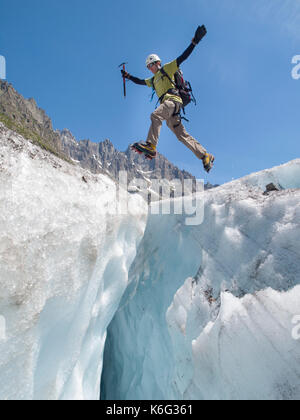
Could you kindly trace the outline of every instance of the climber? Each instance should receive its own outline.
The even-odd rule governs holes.
[[[188,58],[196,46],[207,33],[205,26],[203,25],[197,28],[195,35],[190,45],[184,52],[184,53],[175,60],[162,66],[160,57],[153,53],[147,58],[146,63],[147,68],[153,73],[154,77],[147,79],[140,79],[131,75],[123,69],[121,71],[122,77],[140,85],[144,85],[154,89],[160,101],[160,106],[151,114],[151,124],[146,143],[136,143],[131,147],[140,153],[144,153],[150,159],[155,158],[156,154],[156,149],[163,121],[166,121],[168,126],[182,143],[190,149],[203,163],[204,168],[208,173],[213,166],[214,156],[206,151],[204,147],[191,136],[187,132],[181,121],[180,111],[183,106],[183,102],[178,89],[176,89],[174,74],[179,71],[179,66]]]

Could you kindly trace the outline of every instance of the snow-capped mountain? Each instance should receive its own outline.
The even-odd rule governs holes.
[[[142,179],[146,181],[150,178],[160,180],[170,184],[175,179],[183,182],[186,178],[195,181],[195,177],[186,171],[180,169],[174,165],[159,152],[155,160],[149,161],[134,152],[128,147],[126,151],[122,152],[116,149],[110,140],[106,139],[104,142],[97,143],[87,140],[77,141],[70,131],[65,129],[60,132],[61,136],[62,148],[64,154],[74,162],[96,174],[101,173],[107,174],[113,177],[113,179],[118,180],[120,171],[126,171],[129,183],[135,179]],[[208,183],[203,187],[207,189],[213,188],[217,186]],[[190,194],[192,189],[184,191],[185,195]]]
[[[38,107],[34,99],[26,99],[15,90],[12,85],[4,81],[0,81],[0,120],[8,127],[17,132],[34,143],[62,158],[84,168],[95,174],[105,174],[118,181],[120,171],[126,171],[129,183],[135,179],[142,179],[147,182],[149,178],[162,180],[166,183],[175,179],[182,181],[185,179],[190,179],[195,180],[194,176],[187,172],[178,168],[169,161],[163,155],[158,154],[157,158],[151,162],[147,161],[142,157],[131,151],[129,146],[125,152],[118,151],[108,139],[99,143],[88,140],[77,141],[70,131],[66,129],[62,130],[54,130],[52,124],[51,119],[46,115],[45,111]],[[210,184],[206,184],[205,189],[213,188],[214,186]],[[188,194],[192,191],[188,189],[183,193]]]
[[[199,208],[193,208],[194,196],[172,199],[173,207],[182,204],[182,212],[163,214],[157,202],[149,206],[139,195],[129,194],[108,175],[96,174],[62,160],[0,124],[0,399],[99,399],[101,390],[101,398],[146,399],[300,399],[299,345],[300,331],[299,239],[300,235],[300,159],[254,175],[196,195]],[[269,183],[278,187],[278,191],[265,192]]]

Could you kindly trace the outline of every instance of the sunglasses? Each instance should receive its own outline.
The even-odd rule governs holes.
[[[153,66],[157,64],[157,62],[153,62],[155,63],[150,63],[148,66],[149,69],[153,67]]]

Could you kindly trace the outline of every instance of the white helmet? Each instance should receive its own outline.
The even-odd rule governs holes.
[[[150,64],[157,62],[161,62],[161,61],[158,55],[154,54],[152,54],[148,56],[146,60],[146,64],[147,68]]]

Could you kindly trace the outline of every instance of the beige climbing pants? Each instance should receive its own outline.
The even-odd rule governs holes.
[[[180,111],[178,105],[174,102],[170,100],[165,100],[151,115],[151,124],[147,139],[147,142],[149,142],[156,146],[157,146],[158,141],[163,121],[165,120],[168,126],[174,133],[180,142],[181,142],[191,150],[197,157],[197,158],[202,159],[206,152],[203,146],[198,142],[190,135],[187,132],[181,121],[180,114],[173,115]]]

